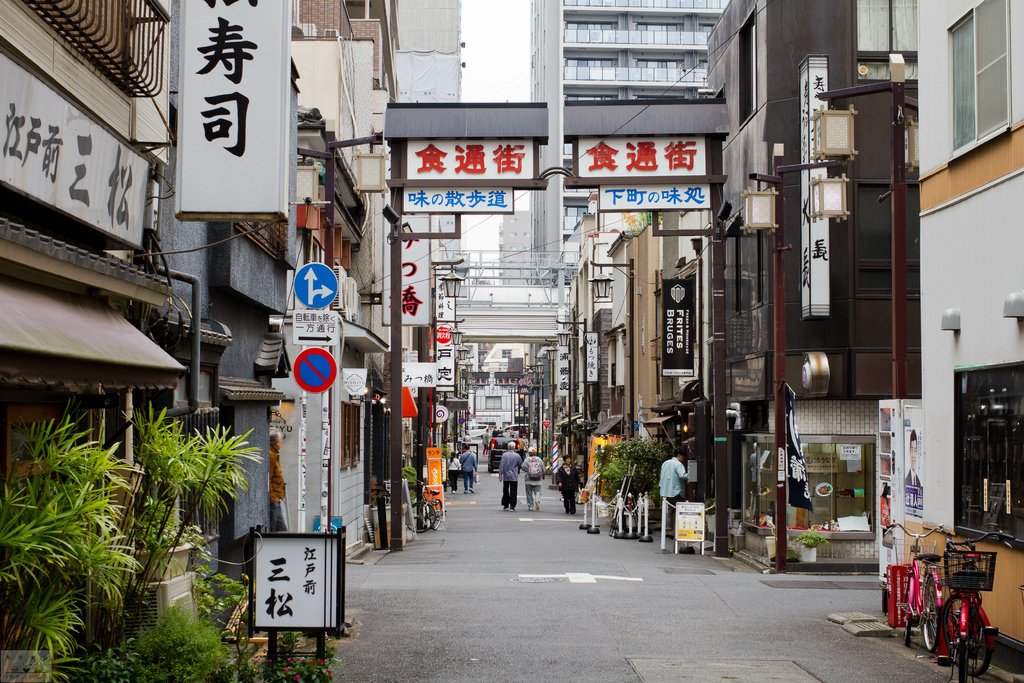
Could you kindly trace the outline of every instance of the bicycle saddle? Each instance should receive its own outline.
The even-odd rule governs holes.
[[[935,564],[939,562],[942,558],[942,556],[935,554],[927,553],[929,554],[921,554],[917,556],[920,561],[931,564]]]

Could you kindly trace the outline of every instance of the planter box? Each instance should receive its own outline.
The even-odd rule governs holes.
[[[190,542],[171,549],[160,561],[155,561],[146,569],[145,580],[149,582],[164,582],[182,576],[187,572],[191,552],[194,546]],[[149,553],[145,551],[139,551],[137,559],[144,568],[149,561]]]

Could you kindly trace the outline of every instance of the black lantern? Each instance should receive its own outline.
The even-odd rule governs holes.
[[[571,331],[559,331],[558,334],[558,340],[559,346],[566,347],[570,345]]]
[[[611,292],[612,278],[606,275],[602,274],[594,277],[590,280],[594,293],[595,300],[602,301],[608,301],[611,297]]]
[[[461,286],[464,279],[456,275],[454,271],[453,271],[441,278],[441,280],[446,296],[450,298],[458,298],[461,293]]]

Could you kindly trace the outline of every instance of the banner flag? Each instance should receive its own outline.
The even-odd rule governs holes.
[[[805,460],[795,418],[795,393],[787,383],[785,387],[786,431],[786,435],[789,505],[798,508],[803,508],[813,512],[813,507]]]

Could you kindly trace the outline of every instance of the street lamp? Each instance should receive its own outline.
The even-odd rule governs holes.
[[[831,177],[823,176],[810,179],[811,217],[814,220],[834,218],[845,219],[849,214],[847,206],[847,195],[846,188],[848,179],[845,174],[838,177]]]
[[[571,338],[572,334],[571,331],[564,330],[557,333],[559,346],[569,347],[571,343]]]
[[[451,330],[452,344],[457,348],[461,346],[463,338],[464,332],[458,329],[452,328]]]
[[[470,350],[468,347],[457,347],[458,359],[460,361],[465,361],[469,360]]]
[[[783,177],[785,173],[838,166],[840,161],[822,161],[814,163],[783,165],[784,148],[783,144],[775,144],[773,150],[773,173],[769,175],[757,173],[748,174],[751,180],[770,185],[776,192],[773,197],[774,219],[778,222],[775,231],[773,267],[774,291],[772,303],[774,318],[774,427],[775,449],[778,456],[778,479],[775,490],[776,554],[776,572],[785,573],[787,546],[787,516],[786,471],[788,459],[785,455],[787,449],[785,411],[785,355],[786,351],[785,330],[785,284],[784,255],[788,248],[785,242],[784,224]]]
[[[593,276],[590,281],[594,291],[594,296],[595,300],[604,302],[610,300],[611,296],[612,277],[602,274]]]
[[[765,191],[757,191],[746,189],[741,192],[744,203],[743,221],[742,230],[747,231],[766,229],[773,229],[777,228],[775,207],[777,192],[773,189]]]
[[[446,296],[452,298],[458,298],[461,293],[461,287],[464,279],[455,274],[454,270],[441,278],[442,285],[444,286]]]
[[[857,112],[851,105],[848,110],[820,108],[812,116],[812,146],[811,158],[815,161],[820,161],[826,159],[853,159],[858,153],[854,146],[854,117]]]

